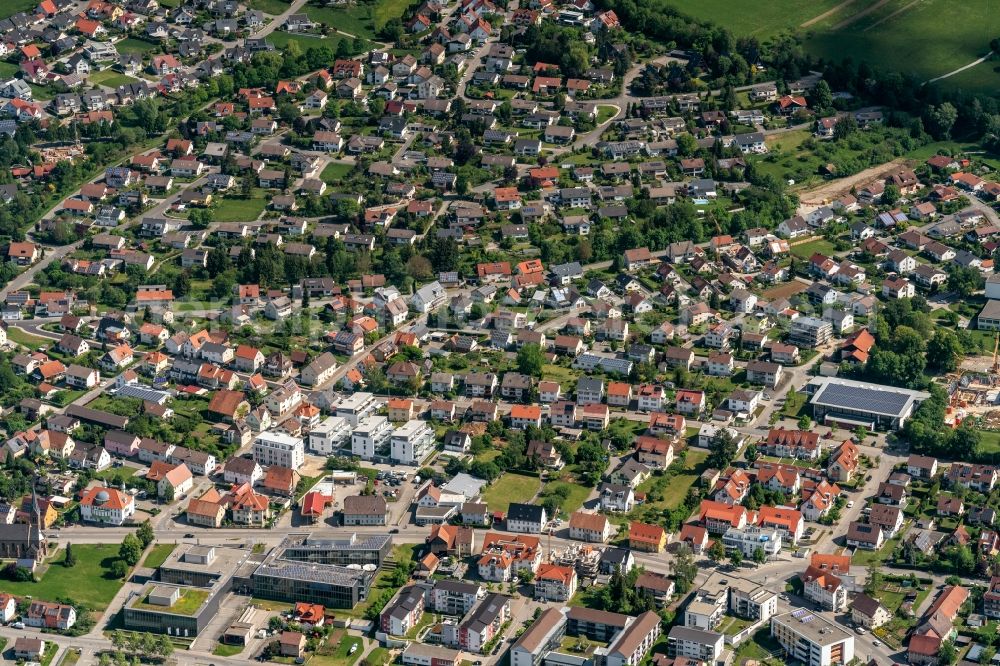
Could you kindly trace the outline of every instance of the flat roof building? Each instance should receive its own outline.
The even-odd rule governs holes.
[[[832,377],[815,377],[804,388],[811,396],[814,418],[818,421],[853,426],[860,425],[870,429],[880,426],[895,430],[902,428],[906,421],[920,404],[931,396],[926,392]]]
[[[838,625],[828,621],[821,616],[803,608],[771,618],[771,634],[780,644],[789,658],[798,660],[809,666],[832,666],[838,664],[849,664],[854,658],[854,636]]]

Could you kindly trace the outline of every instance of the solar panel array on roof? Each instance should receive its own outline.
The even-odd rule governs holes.
[[[874,413],[883,415],[896,416],[900,415],[905,407],[913,399],[910,394],[855,385],[844,385],[836,383],[827,383],[825,387],[815,396],[814,403],[829,406]]]

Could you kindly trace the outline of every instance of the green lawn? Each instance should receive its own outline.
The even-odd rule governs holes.
[[[654,495],[652,499],[648,497],[646,503],[637,508],[631,516],[637,519],[655,520],[658,515],[665,509],[672,509],[681,506],[688,494],[690,489],[699,479],[701,474],[704,470],[708,452],[703,450],[689,448],[685,455],[685,463],[683,471],[669,476],[653,476],[641,484],[636,490]]]
[[[19,67],[15,64],[4,61],[0,61],[0,77],[6,78],[12,78],[19,71]]]
[[[217,656],[230,657],[240,654],[243,650],[244,646],[224,644],[219,644],[213,649],[213,654]]]
[[[274,15],[278,15],[289,9],[290,3],[279,0],[248,0],[247,5],[250,9],[261,11],[268,14]]]
[[[388,649],[381,647],[376,647],[370,652],[366,658],[367,663],[372,666],[383,666],[388,663],[392,658],[392,653],[390,653]]]
[[[1000,453],[1000,431],[979,430],[980,436],[980,452],[985,454]]]
[[[95,477],[106,481],[109,485],[118,486],[135,476],[137,469],[133,467],[125,466],[120,467],[112,467],[94,474]]]
[[[210,592],[209,590],[190,588],[182,588],[180,598],[169,607],[169,612],[174,614],[181,615],[193,616],[209,596]],[[138,609],[156,610],[163,611],[168,607],[147,603],[148,595],[144,600],[135,602],[131,607]]]
[[[60,648],[58,644],[54,642],[47,642],[40,662],[42,666],[50,666],[52,663]]]
[[[791,246],[791,252],[799,257],[807,259],[815,253],[821,253],[829,256],[833,254],[835,250],[834,245],[829,241],[823,238],[819,238]]]
[[[342,180],[354,169],[355,165],[331,162],[323,170],[320,177],[323,181],[332,186],[339,185]]]
[[[568,493],[565,499],[561,503],[561,510],[568,516],[580,509],[586,500],[590,492],[591,488],[574,483],[563,481],[553,481],[546,483],[543,491],[543,495],[559,489],[564,489]]]
[[[215,220],[219,222],[247,222],[256,220],[263,212],[267,204],[267,198],[251,198],[247,199],[233,198],[222,198],[213,204],[212,209]]]
[[[88,80],[91,84],[100,85],[117,88],[117,87],[135,82],[137,79],[111,69],[93,72],[88,75]]]
[[[373,12],[370,4],[356,3],[351,6],[343,7],[322,7],[309,4],[303,10],[313,21],[326,24],[332,28],[357,36],[369,39],[376,38],[375,27],[372,16]]]
[[[162,565],[175,548],[176,544],[165,543],[153,545],[143,561],[143,566],[147,568],[156,568]]]
[[[7,329],[7,336],[9,340],[33,350],[37,350],[42,345],[52,344],[54,341],[27,333],[21,329],[12,326]]]
[[[352,666],[361,656],[364,651],[363,640],[359,637],[345,635],[336,647],[327,645],[321,647],[309,661],[312,666]],[[354,653],[350,654],[351,646],[358,645]]]
[[[144,40],[133,38],[126,38],[116,43],[116,47],[119,53],[142,54],[157,52],[161,50],[159,45]]]
[[[599,105],[597,115],[596,124],[600,125],[614,117],[618,113],[618,109],[614,106],[610,105]]]
[[[903,534],[906,530],[905,526],[895,537],[885,542],[881,549],[876,551],[860,549],[856,550],[852,558],[852,565],[864,567],[874,564],[880,567],[884,561],[891,556],[900,542]]]
[[[276,31],[270,34],[267,39],[273,43],[277,48],[282,49],[292,42],[296,42],[304,53],[310,48],[328,47],[332,51],[336,51],[338,45],[341,39],[347,39],[348,45],[351,45],[351,39],[339,37],[334,34],[326,37],[320,35],[298,34],[294,34],[282,31]]]
[[[502,476],[484,491],[483,498],[488,505],[491,511],[501,511],[506,512],[511,502],[530,502],[539,491],[541,483],[538,477],[508,472]]]
[[[68,568],[63,566],[64,553],[60,550],[48,559],[48,567],[41,575],[38,582],[19,582],[3,581],[3,591],[19,596],[31,596],[36,599],[53,601],[62,598],[68,598],[98,610],[105,609],[122,585],[122,580],[113,577],[110,572],[111,563],[118,557],[118,544],[102,544],[98,545],[74,544],[72,549],[77,562],[74,567]]]
[[[550,364],[544,364],[542,375],[547,381],[555,381],[559,383],[563,391],[571,391],[574,387],[580,375],[579,371],[561,366]]]
[[[808,398],[805,394],[793,391],[789,391],[786,395],[784,404],[781,411],[782,416],[789,418],[796,418],[800,416]]]

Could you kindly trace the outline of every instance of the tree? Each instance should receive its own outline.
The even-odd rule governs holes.
[[[142,545],[143,549],[152,544],[155,539],[154,532],[150,520],[146,519],[140,526],[136,533],[136,535]]]
[[[123,579],[128,574],[129,566],[125,560],[121,559],[114,559],[110,566],[110,571],[113,577],[119,579]]]
[[[954,372],[957,368],[964,350],[955,332],[940,328],[935,330],[934,334],[927,344],[926,359],[929,367],[940,372]]]
[[[971,267],[964,267],[954,263],[949,265],[947,284],[948,289],[956,291],[963,299],[967,298],[977,291],[984,287],[985,280],[982,273],[978,269]]]
[[[537,377],[541,376],[544,363],[544,356],[539,344],[526,344],[517,352],[517,364],[519,372],[523,374]]]
[[[812,92],[813,106],[820,110],[830,109],[833,104],[832,92],[829,85],[826,80],[821,80],[814,88]]]
[[[727,428],[722,428],[712,440],[710,446],[710,453],[707,463],[710,467],[722,470],[728,468],[734,459],[738,451],[737,442],[732,432]]]
[[[894,205],[899,200],[901,193],[898,186],[891,183],[885,185],[881,201],[884,204],[889,206]]]
[[[70,568],[74,567],[77,561],[74,553],[73,552],[71,543],[67,543],[65,551],[64,561],[63,563],[65,567]]]
[[[710,560],[716,563],[718,563],[724,560],[726,556],[725,548],[720,539],[715,539],[707,552]]]
[[[957,652],[953,640],[947,640],[941,644],[938,652],[939,662],[948,666],[956,662],[957,657]]]
[[[754,462],[759,456],[759,452],[756,445],[753,443],[751,443],[746,446],[744,453],[744,456],[748,462]]]
[[[170,656],[174,650],[174,645],[167,636],[160,634],[157,639],[157,647],[156,651],[158,655],[165,658]]]
[[[761,565],[767,561],[767,557],[763,549],[758,545],[754,550],[752,558],[756,565]]]
[[[138,537],[134,534],[130,533],[122,541],[119,551],[120,558],[125,561],[128,566],[135,566],[141,558],[143,550],[142,545]]]
[[[798,428],[801,430],[809,430],[811,427],[811,418],[807,415],[803,414],[798,421]]]
[[[743,561],[743,553],[738,549],[734,549],[730,556],[730,561],[734,567],[740,567]]]
[[[694,561],[693,553],[687,544],[681,544],[676,551],[674,563],[674,573],[676,586],[679,593],[684,594],[690,590],[698,571],[697,566]]]
[[[938,140],[947,140],[950,136],[951,130],[955,123],[958,117],[958,112],[954,105],[948,102],[944,102],[936,107],[928,107],[929,109],[925,120],[931,134]]]

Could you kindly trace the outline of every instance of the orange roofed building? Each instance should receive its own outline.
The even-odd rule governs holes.
[[[635,521],[629,523],[629,547],[637,551],[658,553],[663,551],[667,542],[667,535],[666,531],[663,527]]]

